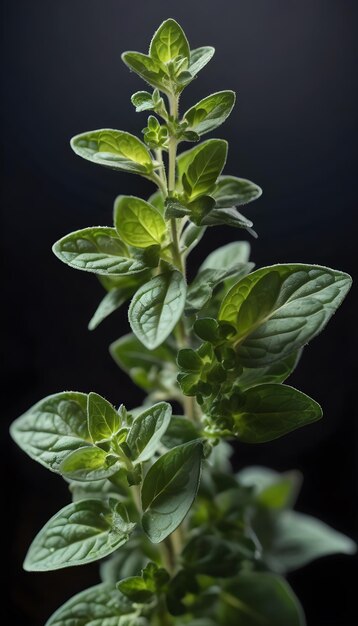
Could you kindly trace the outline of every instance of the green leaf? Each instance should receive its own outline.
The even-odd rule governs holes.
[[[262,195],[262,189],[254,183],[246,179],[234,177],[232,176],[224,175],[220,177],[212,194],[216,201],[217,208],[224,208],[243,205],[255,200]]]
[[[247,572],[241,572],[239,577],[226,587],[221,596],[223,603],[220,622],[226,626],[265,626],[305,626],[306,622],[302,609],[296,597],[288,584],[283,578],[269,573]]]
[[[158,543],[164,540],[183,520],[187,514],[195,498],[199,485],[203,448],[202,441],[196,440],[174,448],[159,458],[149,470],[145,478],[142,489],[142,503],[144,514],[142,520],[143,527],[150,540],[154,543]]]
[[[120,581],[117,586],[121,593],[127,597],[133,602],[140,603],[140,604],[148,602],[152,599],[154,595],[154,591],[148,588],[145,580],[140,576],[133,576]]]
[[[206,228],[201,226],[197,226],[189,222],[181,237],[181,242],[184,248],[186,256],[196,247],[201,240],[205,233]]]
[[[185,305],[186,289],[186,283],[181,273],[177,271],[172,271],[155,277],[137,291],[132,300],[129,309],[129,321],[133,331],[141,342],[150,350],[158,347],[170,334],[181,317]]]
[[[240,563],[246,554],[241,553],[240,548],[240,543],[227,541],[218,536],[201,534],[193,537],[185,547],[182,553],[182,559],[184,566],[196,573],[216,577],[231,577],[236,576]]]
[[[115,585],[118,580],[137,575],[148,561],[148,557],[144,554],[143,541],[139,542],[136,536],[132,535],[129,541],[118,551],[110,556],[110,557],[100,564],[100,571],[101,579],[103,582]],[[145,536],[141,535],[141,541]],[[147,544],[149,541],[145,538]]]
[[[148,203],[152,205],[153,205],[163,216],[165,207],[164,200],[163,196],[160,190],[158,190],[152,194],[148,199]]]
[[[128,533],[124,533],[114,524],[116,515],[105,503],[97,499],[85,500],[69,504],[52,517],[35,538],[30,547],[24,563],[24,570],[29,571],[43,571],[54,570],[70,566],[79,565],[98,560],[110,554],[128,540]]]
[[[228,145],[226,141],[218,139],[212,139],[204,142],[192,151],[189,160],[185,159],[183,169],[181,176],[186,194],[192,200],[201,195],[210,193],[226,162],[227,152]],[[179,161],[179,167],[184,162]]]
[[[152,95],[151,93],[144,91],[138,91],[131,96],[131,100],[132,104],[136,107],[136,112],[141,112],[147,110],[152,110],[154,106]]]
[[[32,458],[54,472],[59,472],[59,468],[62,461],[73,450],[89,445],[91,441],[87,425],[87,394],[76,392],[64,392],[48,396],[36,404],[14,422],[11,426],[10,432],[15,442]]]
[[[176,353],[168,344],[164,343],[153,350],[148,349],[132,334],[127,334],[110,345],[110,351],[111,355],[115,361],[132,379],[136,384],[148,392],[163,391],[171,389],[175,383],[177,371],[175,363],[175,359]]]
[[[96,481],[104,479],[116,473],[120,468],[119,464],[112,460],[112,463],[107,462],[108,453],[96,446],[87,446],[74,451],[67,456],[62,462],[59,469],[61,473],[68,479],[82,481]]]
[[[120,287],[112,289],[104,296],[97,308],[88,325],[88,330],[93,330],[105,319],[124,304],[133,294],[137,288],[133,287]],[[140,281],[138,286],[141,284]]]
[[[280,473],[265,467],[255,466],[250,467],[246,467],[237,474],[237,478],[240,484],[247,487],[254,487],[256,502],[268,509],[277,510],[294,506],[296,500],[302,483],[302,475],[297,471],[293,471]]]
[[[243,390],[265,383],[282,383],[288,378],[295,369],[301,357],[302,350],[291,353],[280,360],[262,367],[254,368],[244,368],[238,380],[239,387]]]
[[[170,83],[168,71],[165,66],[158,60],[154,59],[148,55],[133,51],[128,51],[121,54],[122,61],[133,71],[151,86],[169,95],[170,91],[169,92]]]
[[[112,169],[141,174],[145,176],[149,174],[153,171],[154,165],[151,155],[144,143],[136,137],[128,132],[111,129],[102,129],[100,130],[90,131],[74,136],[71,140],[71,146],[75,153],[79,156],[94,163],[108,167]]]
[[[171,449],[182,444],[198,439],[199,433],[191,420],[182,416],[172,416],[168,427],[160,442],[167,448]]]
[[[118,196],[115,201],[114,206],[114,224],[119,236],[124,242],[131,246],[142,248],[162,243],[166,233],[166,224],[163,218],[156,208],[140,198],[132,196]]]
[[[121,427],[121,421],[119,413],[116,410],[108,401],[101,396],[91,391],[88,396],[88,402],[87,406],[88,414],[88,427],[90,435],[94,443],[97,443],[109,440],[116,434],[117,434]]]
[[[222,91],[210,95],[202,100],[192,107],[184,114],[183,118],[187,121],[189,125],[188,129],[193,130],[200,135],[210,132],[222,124],[230,114],[234,106],[236,97],[234,91]]]
[[[63,605],[50,617],[45,626],[119,626],[121,616],[130,613],[131,609],[127,602],[120,593],[113,585],[103,584],[99,584],[83,591],[74,596]]]
[[[122,475],[123,477],[122,489],[119,489],[117,479],[115,486],[109,479],[104,479],[93,481],[71,481],[69,485],[69,489],[72,496],[72,501],[74,502],[85,499],[91,499],[98,498],[102,500],[107,497],[118,498],[118,495],[129,497],[129,489],[125,470],[122,469],[117,473],[116,480],[118,475]]]
[[[282,359],[307,343],[323,329],[346,295],[351,285],[351,277],[347,274],[324,267],[299,264],[276,265],[257,270],[234,285],[224,299],[219,312],[219,319],[233,323],[237,329],[235,340],[237,352],[243,366],[250,367],[260,367]]]
[[[143,271],[147,269],[146,265],[139,259],[131,258],[128,249],[118,236],[117,232],[114,228],[104,227],[92,227],[73,232],[65,236],[54,244],[53,249],[54,254],[62,261],[67,264],[76,269],[90,272],[101,275],[118,276],[135,274]]]
[[[202,309],[212,296],[213,289],[217,287],[222,282],[231,277],[236,277],[247,274],[253,266],[253,264],[247,263],[236,263],[224,269],[209,269],[209,268],[200,270],[188,289],[185,310],[188,315],[193,314],[194,312]]]
[[[245,241],[235,241],[220,247],[210,253],[200,267],[199,271],[206,269],[225,269],[234,264],[246,263],[249,261],[250,251],[250,244]]]
[[[190,57],[189,70],[191,74],[195,77],[197,73],[203,69],[211,59],[215,52],[215,48],[208,46],[204,46],[206,47],[201,47],[190,51]]]
[[[157,451],[160,441],[168,426],[171,416],[172,410],[170,405],[165,402],[161,402],[154,405],[137,416],[134,421],[126,438],[126,442],[133,454],[132,460],[136,463],[140,463],[151,459]]]
[[[273,440],[298,428],[304,426],[320,419],[322,415],[321,407],[313,399],[301,392],[289,386],[278,384],[262,384],[251,388],[239,395],[236,406],[232,410],[232,415],[235,425],[234,430],[239,439],[248,443],[261,443]]]
[[[231,227],[238,228],[242,228],[246,229],[255,237],[257,236],[255,232],[250,229],[254,224],[233,207],[225,209],[214,209],[209,213],[202,219],[201,224],[208,226],[214,226],[225,225]]]
[[[179,24],[173,19],[168,19],[162,23],[155,33],[150,44],[149,55],[153,58],[163,63],[167,63],[179,56],[186,58],[189,63],[190,53],[189,45],[185,34]]]
[[[349,538],[331,528],[319,520],[303,514],[292,511],[283,511],[275,522],[275,530],[270,548],[264,554],[264,559],[268,564],[270,568],[279,573],[286,573],[301,567],[316,559],[327,555],[339,553],[346,554],[354,554],[357,548],[355,543]]]

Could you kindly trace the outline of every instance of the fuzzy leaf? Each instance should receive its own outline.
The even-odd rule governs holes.
[[[88,396],[88,403],[87,407],[88,411],[88,429],[94,443],[105,441],[113,437],[113,435],[117,434],[121,427],[121,421],[119,413],[116,410],[105,398],[91,391]]]
[[[117,472],[120,468],[119,464],[115,462],[107,463],[107,452],[96,446],[87,446],[74,451],[67,456],[62,462],[60,466],[60,472],[68,479],[80,481],[96,481],[104,479],[111,476]]]
[[[84,500],[70,504],[62,509],[53,517],[49,521],[37,535],[31,545],[25,560],[24,567],[26,571],[48,571],[76,565],[80,565],[100,559],[115,551],[119,547],[128,540],[129,535],[114,525],[115,515],[109,507],[98,499]]]
[[[172,411],[171,407],[167,402],[162,402],[154,405],[137,416],[134,421],[127,436],[126,441],[133,455],[133,459],[135,463],[139,463],[150,460],[154,455],[169,424]]]
[[[217,208],[224,208],[243,205],[255,200],[261,196],[262,190],[259,186],[249,180],[232,176],[225,175],[220,177],[212,194],[216,201]]]
[[[260,367],[281,359],[306,344],[322,330],[343,300],[351,285],[351,279],[349,275],[342,272],[319,266],[298,264],[276,265],[257,270],[234,285],[223,300],[219,313],[219,319],[227,321],[235,325],[237,329],[235,340],[237,352],[242,364],[246,367]]]
[[[116,198],[114,205],[114,223],[119,236],[127,245],[143,248],[153,245],[161,244],[166,232],[166,225],[164,219],[155,207],[142,199],[132,196],[120,196]]]
[[[154,167],[151,155],[144,143],[136,137],[128,132],[111,129],[102,129],[100,130],[90,131],[77,135],[71,139],[71,146],[75,153],[79,156],[94,163],[108,167],[112,169],[125,171],[145,175],[152,173]]]
[[[129,321],[133,331],[141,342],[150,350],[158,347],[167,338],[174,328],[182,314],[185,302],[186,292],[186,286],[185,281],[181,273],[177,271],[173,271],[164,274],[158,275],[139,289],[134,296],[129,308]]]
[[[187,514],[195,498],[199,485],[203,448],[202,441],[196,440],[174,448],[159,458],[149,470],[145,478],[142,489],[142,504],[144,513],[142,523],[145,532],[153,543],[158,543],[164,540],[182,521]]]
[[[59,468],[62,461],[70,452],[89,445],[91,441],[87,424],[87,394],[76,392],[63,392],[46,397],[31,408],[11,425],[10,432],[15,442],[32,458],[54,472],[59,472]]]
[[[86,271],[105,276],[120,276],[136,274],[144,271],[148,267],[139,259],[130,257],[128,249],[118,236],[117,232],[114,228],[104,227],[93,227],[73,232],[65,236],[54,244],[53,249],[54,254],[62,261],[67,264],[76,269]]]
[[[190,54],[189,45],[185,34],[179,24],[173,19],[168,19],[162,23],[155,33],[150,44],[149,55],[153,58],[163,63],[167,63],[173,60],[178,56],[184,57],[189,61]]]
[[[190,51],[190,57],[189,70],[191,74],[195,77],[197,73],[203,69],[211,59],[215,53],[215,49],[209,46],[205,46]]]
[[[220,175],[226,161],[227,151],[228,146],[226,141],[218,139],[212,139],[204,142],[192,150],[188,156],[179,160],[179,168],[181,172],[181,176],[186,194],[192,200],[201,195],[208,194],[213,188],[219,175]]]
[[[222,124],[230,114],[234,106],[236,97],[234,91],[222,91],[210,95],[202,100],[192,107],[184,114],[183,118],[187,121],[189,125],[188,129],[193,130],[200,135],[210,132]]]

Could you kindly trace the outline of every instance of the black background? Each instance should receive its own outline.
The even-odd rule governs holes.
[[[231,87],[238,93],[237,105],[228,122],[214,134],[231,142],[226,172],[252,179],[264,188],[264,197],[246,209],[260,236],[252,245],[252,257],[258,266],[280,262],[318,263],[354,273],[356,242],[354,223],[356,209],[357,81],[357,0],[210,0],[152,1],[90,0],[3,0],[2,104],[3,189],[1,246],[3,255],[2,287],[6,316],[2,325],[5,371],[3,377],[1,459],[5,461],[2,510],[4,547],[10,547],[12,623],[38,626],[67,597],[97,581],[97,565],[46,574],[24,574],[20,567],[30,540],[47,519],[69,500],[63,481],[30,460],[8,440],[8,424],[40,398],[61,390],[97,391],[116,404],[138,405],[140,392],[117,369],[107,353],[108,344],[128,330],[125,307],[92,334],[86,325],[103,293],[95,277],[66,268],[51,253],[51,244],[65,233],[88,225],[110,225],[112,201],[117,194],[150,195],[151,184],[136,177],[98,168],[75,157],[69,147],[70,136],[87,130],[113,126],[138,134],[145,123],[145,114],[135,114],[129,95],[146,86],[120,62],[120,53],[127,49],[146,51],[152,33],[162,20],[170,16],[180,20],[193,47],[212,44],[217,50],[215,57],[181,98],[183,110],[211,92]],[[323,334],[308,347],[291,383],[317,399],[324,407],[324,420],[269,445],[237,447],[237,466],[264,464],[282,470],[299,468],[306,477],[298,509],[317,516],[351,536],[357,536],[356,389],[354,343],[357,300],[353,290]],[[337,555],[317,562],[292,575],[290,580],[305,606],[309,626],[352,626],[357,623],[356,595],[357,559]],[[245,233],[224,228],[211,230],[192,257],[193,269],[214,246],[245,237]]]

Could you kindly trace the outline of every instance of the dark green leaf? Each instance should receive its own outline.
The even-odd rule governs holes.
[[[181,273],[177,271],[173,271],[164,274],[158,275],[138,290],[132,300],[129,310],[129,319],[131,327],[133,331],[141,342],[149,349],[157,348],[167,338],[174,328],[182,314],[185,302],[186,292],[186,283]]]
[[[153,58],[163,63],[167,63],[179,56],[186,58],[189,63],[190,51],[188,41],[180,25],[173,19],[168,19],[162,23],[155,33],[150,44],[149,55]]]
[[[67,235],[55,243],[53,247],[53,252],[60,260],[76,269],[90,272],[101,275],[118,276],[136,274],[147,269],[146,265],[139,259],[131,258],[128,249],[119,237],[115,229],[107,227],[93,227],[73,232]]]
[[[97,560],[110,554],[128,540],[128,534],[121,531],[114,524],[116,514],[103,502],[97,499],[74,502],[65,507],[53,517],[49,521],[37,535],[31,545],[25,560],[24,567],[26,571],[42,571],[53,570],[75,565],[79,565]]]
[[[227,279],[231,277],[237,278],[238,276],[247,274],[253,266],[253,264],[247,263],[236,263],[226,267],[226,269],[201,269],[188,289],[187,294],[185,310],[188,315],[192,314],[202,309],[211,297],[214,288]]]
[[[126,438],[126,442],[132,452],[134,463],[140,463],[146,461],[152,458],[156,452],[162,438],[168,426],[172,411],[171,407],[167,402],[162,402],[154,405],[137,416],[134,421]]]
[[[232,577],[236,575],[239,567],[240,562],[246,554],[240,553],[240,544],[227,541],[215,535],[201,535],[194,536],[185,547],[182,554],[183,564],[195,573],[216,577]]]
[[[114,206],[114,224],[120,238],[129,245],[140,248],[144,248],[162,243],[166,233],[166,225],[164,219],[155,207],[142,199],[132,196],[118,196],[115,201]]]
[[[176,378],[175,352],[168,344],[164,343],[154,350],[150,350],[144,347],[142,343],[132,334],[127,334],[110,345],[110,352],[113,358],[116,362],[125,372],[129,374],[134,382],[148,392],[157,391],[163,392],[173,388]]]
[[[302,609],[296,597],[287,582],[281,577],[267,573],[249,572],[241,572],[239,577],[228,585],[221,595],[223,603],[220,622],[226,626],[269,626],[305,626],[306,622]]]
[[[215,199],[217,204],[217,208],[224,208],[243,205],[255,200],[261,196],[262,190],[258,185],[246,179],[234,177],[233,176],[224,175],[220,177],[212,194]]]
[[[161,440],[162,444],[167,448],[170,449],[193,440],[198,439],[199,433],[191,420],[182,416],[172,416],[168,427],[164,435]]]
[[[75,392],[63,392],[46,397],[31,408],[11,425],[11,434],[16,443],[31,457],[52,471],[59,472],[59,467],[63,459],[72,451],[90,444],[91,440],[87,425],[87,394]]]
[[[146,583],[141,576],[134,576],[125,579],[119,582],[117,586],[121,593],[131,600],[133,602],[140,603],[140,604],[148,602],[153,598],[154,591],[148,588]]]
[[[282,359],[307,343],[323,329],[346,295],[351,285],[351,277],[347,274],[324,267],[296,264],[269,266],[254,272],[237,283],[224,298],[219,313],[219,319],[233,323],[237,329],[236,346],[242,365],[249,367],[260,367]]]
[[[88,330],[93,330],[105,319],[124,304],[133,294],[136,288],[132,286],[133,287],[120,287],[112,289],[106,294],[98,306],[88,325]]]
[[[313,399],[301,392],[289,386],[277,384],[262,384],[249,389],[240,395],[237,402],[238,406],[232,409],[232,415],[235,425],[235,434],[243,441],[249,443],[261,443],[273,440],[291,431],[320,419],[322,415],[321,407]]]
[[[280,360],[262,367],[254,368],[243,368],[243,371],[238,380],[239,387],[244,390],[259,384],[268,383],[282,383],[288,378],[295,369],[301,356],[302,350],[300,350],[288,355]]]
[[[199,102],[188,110],[183,117],[188,123],[190,129],[194,130],[200,135],[210,132],[222,124],[230,114],[235,103],[236,94],[232,91],[222,91],[210,95]]]
[[[243,228],[248,230],[253,236],[257,236],[256,235],[255,231],[250,230],[253,225],[252,221],[249,220],[233,207],[232,208],[222,209],[214,209],[203,218],[201,222],[202,225],[213,226],[224,225],[237,228]]]
[[[97,164],[103,165],[112,169],[126,171],[141,174],[145,176],[149,174],[153,171],[154,166],[152,158],[145,144],[136,137],[128,132],[111,129],[102,129],[100,130],[90,131],[77,135],[71,139],[71,146],[75,153],[85,159]]]
[[[201,441],[196,440],[174,448],[159,458],[149,470],[145,478],[142,489],[142,502],[144,514],[142,520],[143,529],[153,543],[158,543],[164,540],[181,523],[188,512],[195,498],[199,484],[203,446]]]
[[[58,609],[47,622],[45,626],[119,626],[121,616],[129,613],[133,610],[128,604],[114,585],[100,584],[85,590],[74,596]]]
[[[108,401],[101,396],[93,392],[88,395],[88,403],[87,407],[88,413],[88,429],[94,443],[98,443],[112,438],[121,429],[121,421],[119,413],[116,410]]]

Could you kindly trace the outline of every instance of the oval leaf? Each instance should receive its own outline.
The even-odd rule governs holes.
[[[134,463],[138,463],[146,461],[153,457],[160,443],[162,437],[166,431],[170,421],[172,410],[170,405],[165,402],[161,402],[154,405],[145,411],[141,413],[136,417],[126,438],[126,442],[133,454]]]
[[[72,452],[63,460],[60,466],[60,471],[66,478],[77,481],[96,481],[104,479],[115,474],[120,468],[119,463],[112,463],[111,465],[107,463],[107,452],[96,446],[88,446]]]
[[[181,177],[183,182],[184,189],[188,197],[192,200],[196,197],[210,192],[215,184],[218,177],[221,173],[226,161],[228,145],[226,141],[218,139],[213,139],[204,142],[192,151],[189,151],[190,155],[186,158],[179,161],[182,171]]]
[[[164,219],[156,208],[142,199],[132,196],[120,196],[116,198],[114,205],[114,225],[121,239],[129,245],[141,248],[145,248],[152,245],[161,244],[166,233],[166,224]]]
[[[52,517],[35,538],[30,547],[24,563],[24,570],[29,571],[41,571],[54,570],[75,565],[79,565],[98,560],[110,554],[128,540],[129,535],[113,525],[115,515],[107,505],[98,499],[74,502],[65,507]]]
[[[87,425],[87,394],[76,392],[63,392],[46,397],[31,408],[11,425],[10,432],[17,445],[31,457],[52,471],[59,472],[59,468],[62,461],[70,452],[84,446],[88,446],[91,441]]]
[[[133,51],[127,51],[122,54],[121,57],[124,63],[151,86],[160,90],[169,95],[169,87],[170,85],[168,73],[164,65],[157,60],[147,55]]]
[[[280,437],[298,428],[314,422],[322,417],[322,410],[318,403],[303,393],[289,386],[278,384],[262,384],[249,389],[238,397],[239,406],[233,410],[232,416],[235,424],[235,433],[240,440],[249,443],[263,443]]]
[[[301,356],[302,350],[292,353],[282,359],[268,365],[256,368],[243,368],[243,371],[237,382],[242,390],[248,389],[257,385],[265,383],[283,383],[291,374],[295,369]]]
[[[119,414],[113,406],[103,397],[93,392],[88,395],[88,402],[87,406],[88,414],[88,427],[90,435],[94,443],[105,441],[113,437],[113,435],[117,434],[121,427],[121,420]]]
[[[210,253],[200,267],[199,271],[206,269],[225,269],[236,263],[246,263],[249,261],[250,251],[250,244],[245,241],[235,241],[220,247]]]
[[[189,70],[191,74],[195,77],[197,73],[203,69],[213,56],[215,52],[214,48],[210,46],[205,46],[190,51],[190,57]]]
[[[225,175],[220,177],[216,185],[215,190],[213,190],[212,195],[216,201],[216,208],[224,208],[243,205],[255,200],[262,195],[262,189],[257,185],[249,180],[232,176]]]
[[[149,470],[145,478],[142,489],[142,503],[144,514],[142,520],[143,527],[150,540],[154,543],[158,543],[162,541],[177,528],[187,514],[195,498],[199,486],[203,446],[201,441],[197,440],[174,448],[159,458]]]
[[[99,164],[114,169],[145,175],[150,174],[153,170],[153,162],[150,153],[144,143],[136,137],[128,132],[111,129],[99,129],[101,130],[90,131],[74,136],[71,140],[71,146],[75,153],[79,156],[94,163]]]
[[[229,90],[215,93],[205,98],[192,107],[185,113],[183,117],[189,124],[188,130],[193,130],[200,135],[210,132],[222,124],[230,114],[234,106],[236,97],[234,92]]]
[[[104,227],[94,227],[92,228],[86,228],[69,234],[62,238],[54,244],[53,249],[54,254],[62,261],[67,264],[76,269],[90,272],[101,275],[110,276],[119,276],[135,274],[142,272],[147,268],[140,259],[130,258],[128,249],[118,236],[117,232],[114,228]]]
[[[189,63],[190,51],[188,42],[184,32],[178,23],[173,19],[168,19],[162,23],[153,36],[150,46],[149,53],[151,57],[158,60],[163,63],[167,63],[173,60],[178,56],[185,57]]]
[[[276,265],[257,270],[234,285],[223,300],[219,313],[219,319],[228,321],[237,327],[236,346],[242,365],[249,367],[260,367],[281,359],[306,344],[323,329],[348,292],[352,281],[348,274],[324,267],[299,264]]]
[[[141,342],[150,350],[158,347],[167,338],[174,328],[181,316],[185,305],[186,289],[186,284],[184,278],[178,270],[157,276],[139,289],[134,296],[129,307],[129,321],[133,331]]]
[[[86,626],[118,626],[120,617],[130,612],[128,604],[115,586],[107,584],[99,584],[83,591],[74,596],[64,604],[50,617],[45,626]]]

